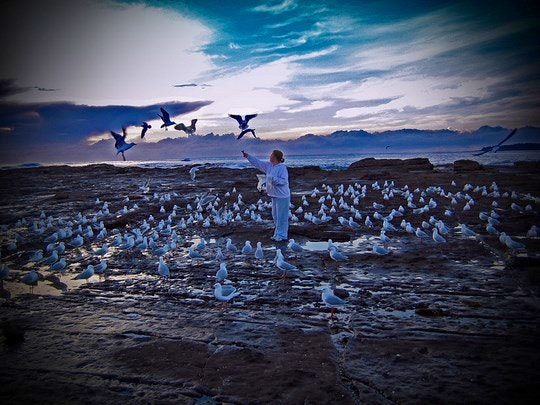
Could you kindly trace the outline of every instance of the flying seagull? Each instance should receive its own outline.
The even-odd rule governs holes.
[[[196,129],[196,125],[197,119],[192,119],[191,121],[191,125],[189,126],[184,125],[186,124],[180,123],[178,124],[174,127],[176,130],[183,131],[188,135],[192,135],[195,133]]]
[[[254,118],[258,115],[256,114],[246,115],[244,119],[239,115],[229,114],[229,116],[237,121],[241,130],[246,130],[249,126],[248,122],[253,118]]]
[[[124,153],[126,151],[137,144],[133,143],[126,143],[125,140],[127,136],[127,132],[125,127],[123,127],[122,130],[123,131],[123,135],[121,135],[113,131],[111,131],[111,133],[115,140],[115,147],[118,153],[116,154],[121,153],[124,161],[126,161],[126,159]]]
[[[239,129],[243,131],[238,135],[237,139],[241,139],[246,133],[251,132],[254,137],[257,138],[253,129],[249,129],[249,121],[253,118],[257,116],[257,114],[254,114],[246,115],[244,119],[239,115],[229,114],[229,116],[237,121],[239,125]]]
[[[480,153],[474,154],[472,155],[475,156],[479,156],[492,151],[497,152],[502,144],[512,137],[516,132],[518,128],[515,128],[500,142],[496,145],[492,146],[484,147]]]
[[[141,126],[142,128],[141,135],[141,139],[144,138],[145,135],[148,129],[152,128],[153,127],[146,122],[143,122]]]
[[[162,119],[163,123],[161,126],[161,128],[165,128],[165,130],[169,129],[166,127],[177,124],[175,122],[170,120],[170,116],[168,112],[163,108],[160,108],[162,115],[157,115]]]

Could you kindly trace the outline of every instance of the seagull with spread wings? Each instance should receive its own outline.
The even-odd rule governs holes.
[[[163,123],[161,126],[161,128],[165,128],[165,130],[168,130],[168,126],[174,125],[177,124],[173,121],[171,121],[169,113],[163,108],[160,108],[162,115],[157,115],[162,119]]]
[[[123,134],[124,135],[121,135],[113,131],[110,131],[115,140],[115,145],[114,145],[117,151],[117,153],[115,154],[121,153],[124,161],[126,161],[126,159],[124,153],[126,151],[137,144],[133,143],[134,142],[128,143],[125,141],[127,136],[127,132],[125,127],[122,128]]]
[[[143,122],[141,126],[142,128],[141,135],[141,139],[144,138],[145,135],[148,129],[152,128],[153,127],[146,122]]]
[[[482,151],[472,155],[475,156],[479,156],[492,151],[495,153],[499,150],[500,146],[512,137],[516,133],[517,129],[518,128],[515,128],[500,142],[496,145],[486,147],[482,148]]]
[[[192,119],[191,121],[191,125],[189,126],[184,125],[186,124],[180,123],[178,124],[174,127],[176,130],[183,131],[189,136],[195,134],[196,130],[196,122],[199,120],[195,119]]]
[[[256,134],[254,129],[250,129],[249,126],[249,121],[257,116],[257,114],[249,114],[242,118],[242,116],[233,114],[229,114],[229,116],[237,121],[239,125],[239,129],[243,131],[238,135],[237,139],[241,139],[246,133],[251,132],[254,137],[257,138]]]

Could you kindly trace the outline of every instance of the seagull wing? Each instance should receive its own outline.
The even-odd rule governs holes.
[[[143,126],[141,133],[141,139],[144,138],[145,135],[148,129],[148,128],[147,124],[146,126]]]
[[[170,121],[170,116],[169,114],[165,109],[161,108],[160,109],[162,113],[163,114],[161,118],[165,121]]]
[[[191,126],[195,131],[195,126],[197,121],[199,120],[197,119],[192,119],[191,122]]]
[[[127,136],[127,131],[125,127],[122,127],[123,136],[122,138],[125,142],[125,140]]]
[[[186,131],[186,126],[182,123],[180,123],[174,126],[175,129],[181,131]]]
[[[259,114],[252,114],[250,115],[246,115],[245,118],[245,123],[247,124],[249,121],[250,120],[253,118],[254,118]]]
[[[254,131],[250,129],[246,129],[244,130],[238,135],[237,140],[241,139],[246,133]]]
[[[115,148],[117,148],[117,149],[124,143],[125,143],[123,136],[113,131],[110,131],[115,140]]]
[[[325,297],[325,302],[329,305],[343,305],[347,304],[346,301],[342,300],[342,299],[332,294]]]
[[[493,147],[489,147],[488,149],[484,150],[483,151],[479,153],[473,154],[473,156],[480,156],[489,152],[493,150]]]
[[[112,135],[117,142],[123,140],[123,139],[122,135],[119,134],[113,131],[110,131]]]
[[[509,135],[506,136],[502,141],[497,144],[497,146],[500,146],[509,139],[516,133],[517,129],[518,128],[516,128],[512,130]]]
[[[242,117],[239,115],[229,114],[229,116],[237,121],[239,125],[242,125],[243,121],[242,122]]]

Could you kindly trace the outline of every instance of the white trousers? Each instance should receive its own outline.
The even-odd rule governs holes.
[[[289,213],[290,197],[279,198],[275,197],[271,197],[272,201],[272,216],[274,221],[275,227],[273,238],[278,239],[287,240],[288,236],[288,223]]]

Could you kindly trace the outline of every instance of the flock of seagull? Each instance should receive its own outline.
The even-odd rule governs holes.
[[[160,128],[167,130],[169,126],[174,126],[174,129],[185,132],[189,136],[195,135],[197,119],[192,119],[191,123],[188,127],[183,123],[177,123],[171,120],[170,114],[163,108],[160,108],[162,114],[158,114],[162,121],[163,122]],[[116,154],[122,154],[123,160],[126,161],[124,153],[137,144],[133,142],[126,142],[127,135],[127,131],[125,127],[122,127],[122,135],[114,131],[110,131],[115,141]],[[257,138],[255,130],[249,127],[249,121],[257,116],[257,114],[249,114],[244,116],[243,119],[241,115],[229,114],[229,116],[237,121],[239,125],[240,133],[237,137],[238,140],[242,138],[245,134],[250,133],[256,138]],[[148,130],[153,127],[146,122],[143,122],[141,126],[142,128],[140,136],[143,140]]]
[[[228,278],[227,259],[241,257],[265,264],[265,250],[259,240],[254,248],[248,239],[239,249],[230,237],[213,247],[202,237],[185,251],[178,244],[186,235],[210,233],[214,228],[233,223],[265,224],[262,213],[271,211],[271,203],[260,198],[256,202],[245,203],[241,192],[234,188],[223,195],[205,193],[184,201],[184,207],[174,204],[169,213],[164,207],[181,198],[176,192],[150,194],[150,183],[148,179],[137,189],[138,201],[134,204],[128,196],[122,200],[123,207],[115,211],[107,201],[95,200],[95,209],[67,218],[41,212],[39,216],[22,218],[10,226],[3,225],[4,239],[0,259],[0,283],[7,279],[17,280],[30,286],[30,292],[40,279],[40,273],[34,269],[23,275],[11,275],[7,262],[15,258],[24,259],[28,265],[63,276],[70,268],[69,258],[78,269],[82,263],[90,263],[72,279],[88,280],[96,275],[100,277],[112,274],[105,259],[119,252],[141,251],[159,258],[155,274],[169,280],[171,272],[166,258],[170,252],[182,251],[192,264],[217,261],[218,267],[215,275],[214,296],[220,302],[228,302],[241,294]],[[435,244],[444,244],[451,238],[481,239],[486,236],[497,236],[503,247],[512,251],[526,251],[526,245],[517,239],[534,238],[539,235],[536,224],[514,237],[498,230],[507,212],[512,211],[519,214],[536,212],[532,205],[540,204],[540,198],[511,191],[501,192],[495,181],[489,186],[474,186],[468,182],[460,190],[453,180],[451,185],[455,191],[451,193],[440,186],[411,189],[406,185],[398,187],[391,181],[375,182],[370,185],[357,183],[333,186],[324,184],[301,196],[297,206],[291,205],[289,215],[291,222],[318,225],[332,223],[351,235],[367,234],[376,235],[372,238],[371,251],[373,255],[387,255],[398,250],[389,248],[393,235],[401,236],[405,235]],[[307,249],[292,238],[287,244],[275,243],[275,255],[272,262],[283,276],[302,277],[302,272],[283,255],[289,251],[298,259]],[[160,220],[151,215],[122,229],[108,229],[104,222],[142,209],[139,204],[160,204]],[[472,210],[479,196],[492,199],[490,210],[481,210],[478,215],[479,222],[471,225],[454,221],[460,213]],[[331,288],[326,285],[321,294],[321,301],[332,310],[346,306],[347,302],[335,295]],[[343,247],[329,239],[327,253],[330,260],[346,264],[350,259],[345,253]],[[27,252],[17,246],[29,241],[43,245],[43,249]],[[430,214],[440,205],[444,210],[445,220]],[[375,195],[377,201],[369,205],[363,202],[369,196]],[[197,168],[191,168],[190,173],[193,182],[196,178]]]

